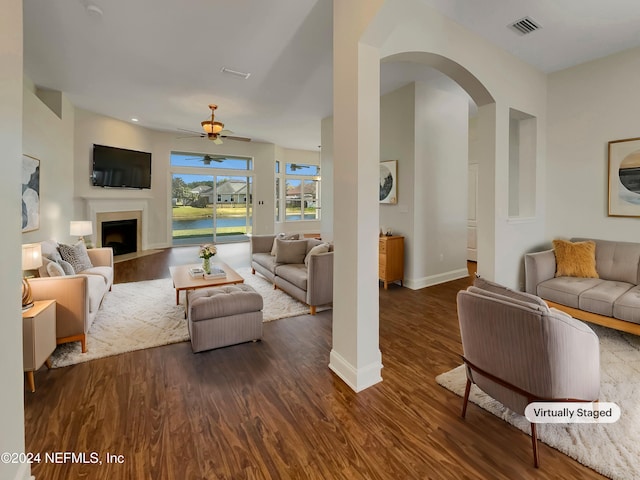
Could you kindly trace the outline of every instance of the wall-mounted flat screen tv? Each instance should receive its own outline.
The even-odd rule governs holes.
[[[126,188],[141,189],[151,189],[151,153],[137,151],[94,144],[93,155],[92,182],[93,186],[106,187]]]

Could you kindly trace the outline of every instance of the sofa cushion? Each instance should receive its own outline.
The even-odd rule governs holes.
[[[266,269],[275,275],[275,269],[277,265],[276,261],[276,257],[271,255],[270,253],[254,253],[252,256],[252,260]]]
[[[276,241],[277,239],[286,240],[298,240],[300,237],[300,235],[296,233],[297,234],[292,234],[280,233],[274,238],[273,245],[271,250],[271,254],[272,256],[276,256],[278,246]]]
[[[596,245],[596,269],[601,279],[620,281],[637,285],[640,283],[639,278],[638,266],[640,263],[640,243],[610,241],[608,240],[593,240]],[[578,239],[581,240],[590,240],[588,239]]]
[[[613,317],[618,319],[640,324],[640,286],[637,286],[630,289],[620,297],[616,301],[613,307]]]
[[[556,259],[556,277],[562,277],[566,276],[571,277],[594,278],[598,278],[599,276],[596,270],[596,259],[595,255],[596,247],[595,242],[591,241],[577,242],[573,242],[557,239],[553,241],[554,252]]]
[[[330,247],[330,243],[322,243],[315,246],[309,250],[304,259],[304,263],[307,267],[309,263],[309,258],[310,256],[328,252]]]
[[[85,242],[79,242],[74,245],[59,244],[58,247],[62,259],[70,263],[75,273],[78,273],[90,268],[93,266],[86,250]]]
[[[474,281],[474,287],[484,290],[500,294],[523,302],[535,304],[536,305],[547,306],[546,302],[538,296],[514,290],[499,284],[487,280],[481,277],[477,277]]]
[[[603,281],[603,282],[584,292],[580,295],[579,302],[579,308],[582,310],[611,317],[613,316],[613,306],[615,301],[634,286],[628,283],[611,281]]]
[[[573,277],[556,277],[540,283],[537,287],[537,294],[544,299],[574,308],[579,308],[579,298],[582,293],[598,285],[604,281],[600,279]]]
[[[105,282],[105,284],[110,285],[113,283],[113,268],[104,266],[94,266],[90,268],[82,271],[81,274],[92,275],[97,275],[101,277]]]
[[[303,264],[305,259],[307,244],[307,240],[283,240],[276,237],[275,242],[277,245],[275,258],[277,263],[296,264]]]
[[[301,264],[290,264],[280,265],[276,267],[276,275],[290,283],[305,291],[307,290],[307,269],[304,264],[300,263]]]

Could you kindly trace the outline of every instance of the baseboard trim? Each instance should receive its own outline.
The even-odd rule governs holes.
[[[414,279],[405,279],[404,286],[413,290],[416,290],[435,285],[467,277],[469,276],[468,268],[465,268],[442,273],[440,274]]]
[[[366,389],[382,381],[380,372],[383,367],[382,363],[378,361],[372,363],[363,368],[357,369],[338,353],[332,349],[330,356],[330,361],[329,368],[349,386],[353,390],[357,393]]]
[[[14,478],[14,480],[35,480],[35,476],[32,476],[30,470],[30,464],[24,463],[22,464],[21,464]]]

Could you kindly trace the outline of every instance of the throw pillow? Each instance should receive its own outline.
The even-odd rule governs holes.
[[[271,254],[272,256],[276,256],[277,252],[277,244],[276,240],[278,239],[285,240],[298,240],[299,238],[299,234],[291,234],[279,233],[274,239],[273,245],[272,247]]]
[[[51,261],[47,264],[47,272],[50,277],[63,276],[65,276],[65,272],[62,267],[62,266],[55,262]]]
[[[556,277],[566,276],[570,277],[593,278],[599,278],[596,268],[595,253],[596,243],[592,241],[573,242],[557,239],[553,241],[554,252],[556,259]]]
[[[330,247],[329,243],[322,243],[324,244],[317,245],[313,247],[305,257],[304,262],[307,267],[309,263],[310,256],[328,252],[330,248]]]
[[[275,242],[277,244],[276,251],[276,263],[296,264],[300,264],[304,263],[306,252],[306,248],[307,244],[306,240],[283,240],[276,237]]]
[[[70,263],[75,273],[80,273],[80,272],[93,267],[93,266],[87,252],[84,242],[79,242],[72,246],[63,244],[59,244],[58,249],[63,260]]]
[[[60,259],[57,263],[61,266],[66,276],[67,275],[74,275],[76,272],[74,270],[72,265],[68,262],[64,260]]]

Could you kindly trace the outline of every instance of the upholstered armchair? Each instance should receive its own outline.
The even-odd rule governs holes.
[[[477,278],[476,285],[458,293],[457,302],[467,379],[461,417],[465,417],[471,384],[475,384],[483,391],[516,413],[523,415],[527,404],[536,401],[594,401],[598,399],[600,386],[599,339],[590,327],[562,312],[549,309],[543,300],[533,295],[515,291]],[[535,423],[530,423],[535,467],[539,465]]]

